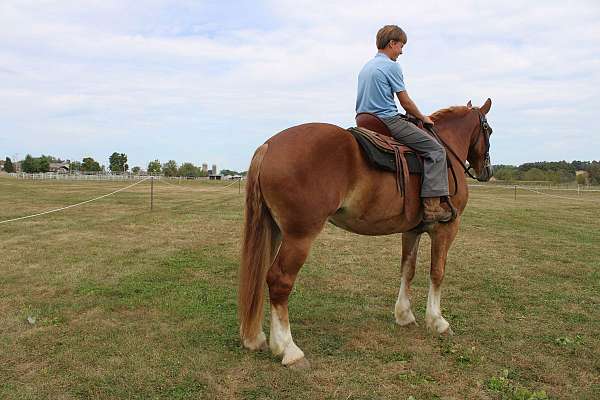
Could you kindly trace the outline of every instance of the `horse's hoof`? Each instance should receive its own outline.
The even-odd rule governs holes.
[[[258,349],[258,351],[268,351],[269,349],[269,347],[266,340],[263,342],[262,343]]]
[[[449,337],[447,338],[454,336],[454,333],[450,327],[448,325],[448,327],[445,331],[438,334],[441,337]]]
[[[418,325],[414,316],[412,315],[409,317],[401,320],[401,319],[396,318],[395,320],[396,324],[402,327],[417,327]]]
[[[249,350],[252,351],[264,351],[269,349],[269,347],[267,343],[266,338],[263,332],[259,333],[257,337],[251,340],[245,339],[243,339],[243,346]]]
[[[403,309],[397,304],[393,313],[395,320],[396,324],[403,327],[410,326],[417,326],[416,319],[410,307]]]
[[[291,369],[300,370],[305,370],[310,369],[310,363],[305,357],[302,358],[292,363],[285,365],[287,367]]]
[[[453,332],[451,328],[449,323],[443,318],[433,319],[426,318],[426,322],[427,328],[433,335],[440,337],[449,337],[453,336]]]

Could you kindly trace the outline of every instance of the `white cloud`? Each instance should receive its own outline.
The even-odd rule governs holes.
[[[374,54],[374,34],[384,23],[398,23],[406,29],[410,38],[401,62],[410,93],[426,112],[472,99],[480,104],[489,96],[495,101],[489,118],[494,127],[495,159],[505,163],[557,157],[553,146],[532,146],[542,131],[546,141],[562,142],[576,132],[579,137],[592,136],[587,127],[598,106],[600,51],[599,7],[593,2],[552,2],[529,7],[520,2],[487,3],[464,0],[447,7],[431,0],[411,6],[393,1],[372,3],[340,1],[282,1],[263,3],[260,16],[270,15],[270,21],[217,9],[208,2],[151,1],[142,3],[90,0],[75,7],[62,2],[4,2],[0,6],[0,117],[7,123],[0,134],[6,153],[41,152],[73,157],[92,151],[98,158],[106,158],[111,146],[123,146],[138,165],[155,158],[214,162],[229,168],[245,168],[255,146],[280,129],[297,123],[320,120],[345,126],[353,123],[356,77],[363,63]],[[567,147],[559,158],[600,159],[586,143]],[[516,158],[510,148],[523,138],[532,150]],[[241,147],[229,155],[221,145],[225,140]],[[68,155],[54,138],[71,139]]]

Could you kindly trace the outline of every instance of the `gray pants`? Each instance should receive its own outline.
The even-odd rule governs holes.
[[[444,147],[440,144],[431,136],[424,132],[413,124],[398,116],[387,118],[381,118],[389,128],[394,138],[399,142],[410,147],[422,156],[424,163],[423,182],[421,192],[421,197],[433,197],[446,196],[449,194],[448,187],[448,176],[446,158],[446,153]]]

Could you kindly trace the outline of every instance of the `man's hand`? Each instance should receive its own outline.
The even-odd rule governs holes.
[[[424,124],[429,124],[434,125],[433,121],[429,117],[422,114],[416,105],[408,95],[407,91],[397,92],[397,96],[401,105],[406,112],[416,117],[424,122]]]

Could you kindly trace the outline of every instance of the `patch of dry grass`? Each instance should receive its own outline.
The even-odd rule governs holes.
[[[400,236],[360,237],[328,225],[315,243],[290,300],[290,314],[294,336],[314,367],[304,373],[285,369],[269,353],[250,353],[239,348],[236,317],[236,283],[243,200],[236,187],[223,189],[224,183],[188,182],[172,185],[156,182],[155,209],[150,213],[147,183],[97,202],[35,219],[0,225],[0,398],[20,399],[131,398],[217,398],[221,399],[342,398],[488,398],[493,399],[544,398],[583,398],[600,398],[600,317],[600,228],[597,203],[565,200],[520,192],[516,202],[511,191],[495,188],[473,188],[459,236],[450,252],[442,299],[442,309],[457,335],[449,340],[428,335],[423,322],[428,283],[428,238],[422,238],[412,303],[420,326],[404,329],[395,326],[392,311],[399,284]],[[0,177],[0,220],[75,203],[125,186],[117,182],[84,182],[20,181]]]

